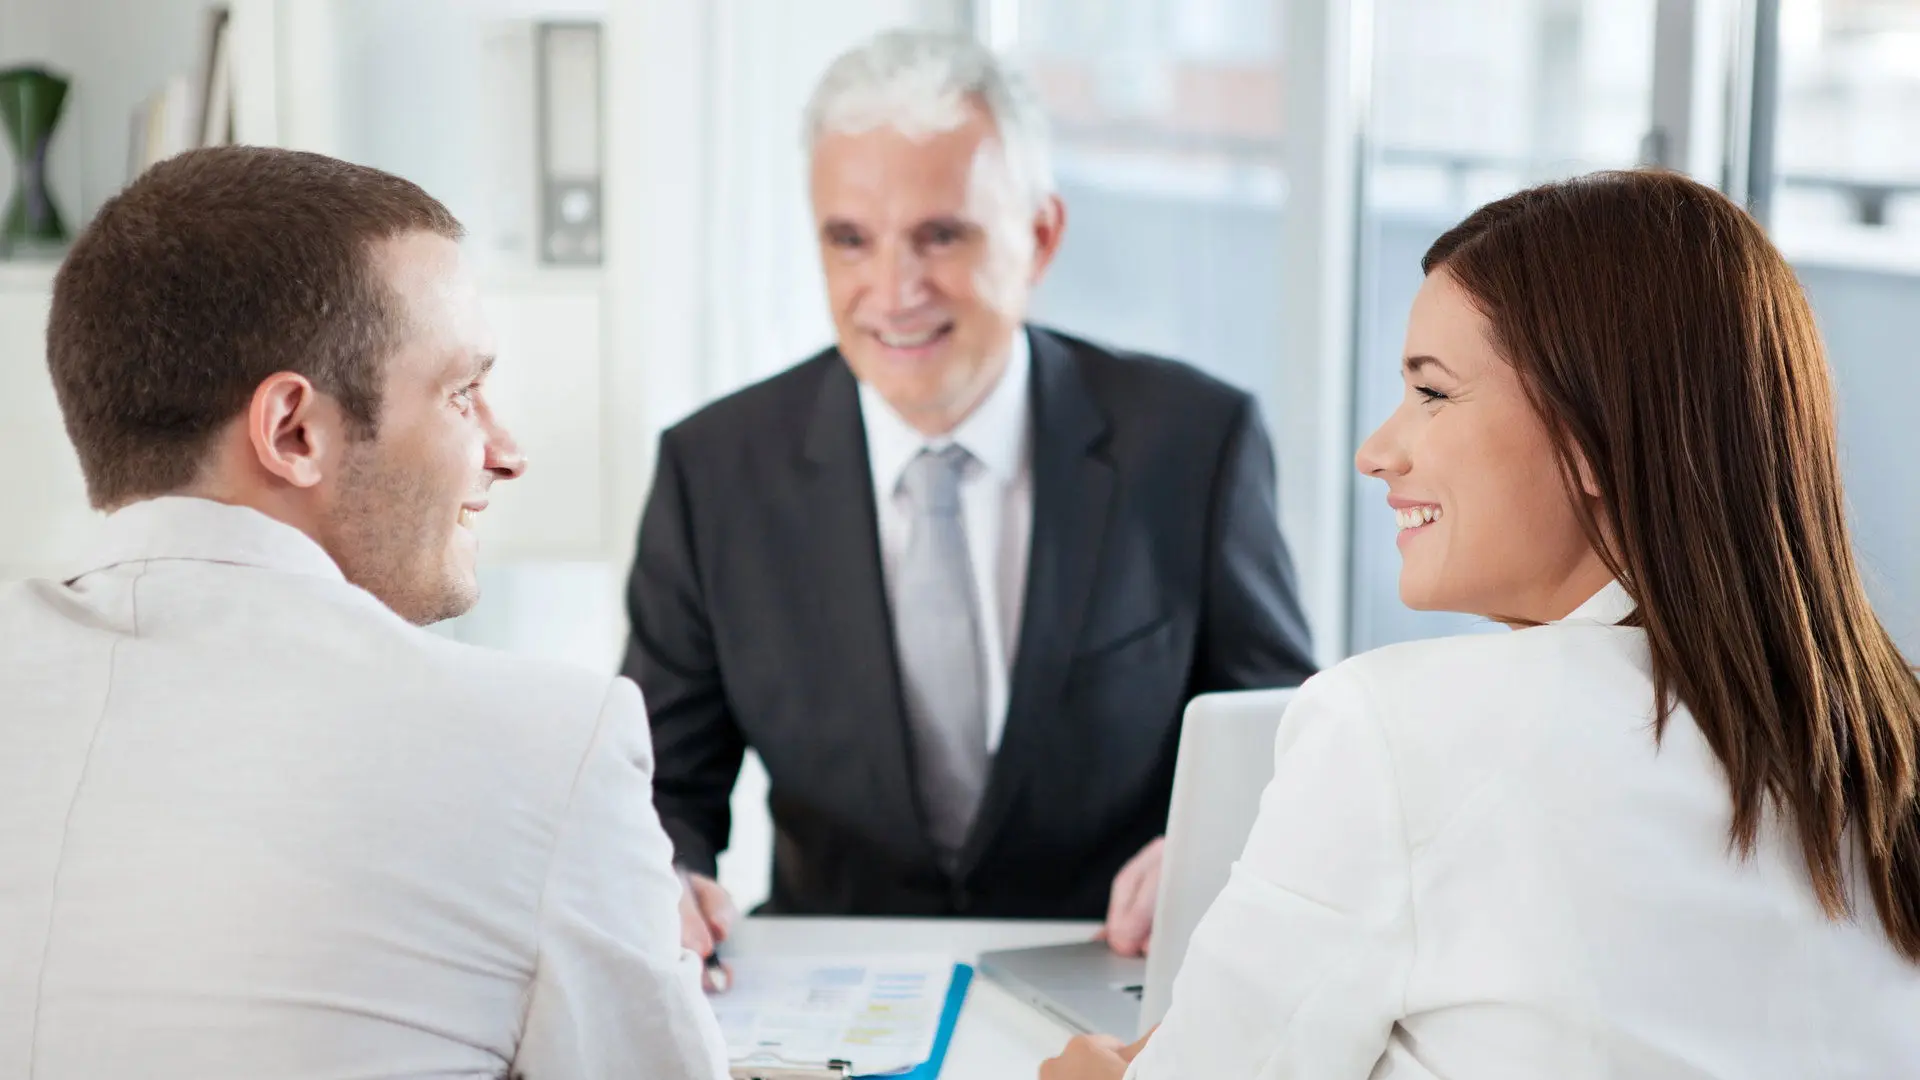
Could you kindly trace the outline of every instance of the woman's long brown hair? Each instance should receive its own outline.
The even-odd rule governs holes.
[[[1425,272],[1446,271],[1473,297],[1550,431],[1571,493],[1584,465],[1600,495],[1573,498],[1590,539],[1635,601],[1651,648],[1658,733],[1663,733],[1675,701],[1683,703],[1726,771],[1732,794],[1731,844],[1745,857],[1769,813],[1800,843],[1819,901],[1832,918],[1849,917],[1849,843],[1858,842],[1880,921],[1900,954],[1920,963],[1920,682],[1871,608],[1851,549],[1840,479],[1830,374],[1808,302],[1790,268],[1756,223],[1723,195],[1675,173],[1636,171],[1597,174],[1528,190],[1485,206],[1437,240],[1422,261]]]

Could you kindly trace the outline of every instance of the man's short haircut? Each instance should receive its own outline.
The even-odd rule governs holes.
[[[380,171],[311,153],[264,147],[224,147],[191,151],[159,163],[106,203],[80,236],[56,276],[47,339],[49,372],[95,508],[109,508],[183,489],[196,481],[216,432],[245,410],[259,383],[277,372],[297,372],[340,403],[360,439],[377,430],[385,358],[405,331],[394,294],[373,264],[376,244],[417,230],[459,240],[464,230],[448,209],[411,182]]]
[[[976,102],[992,121],[1019,196],[1035,211],[1056,191],[1047,121],[1038,99],[1027,81],[971,36],[941,32],[898,29],[881,34],[841,55],[830,65],[813,92],[805,113],[804,144],[810,160],[820,136],[832,132],[855,134],[886,125],[914,138],[955,129],[966,121],[965,105]]]

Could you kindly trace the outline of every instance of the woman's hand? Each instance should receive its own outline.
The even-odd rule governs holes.
[[[1115,1037],[1103,1035],[1074,1037],[1061,1055],[1042,1064],[1038,1080],[1122,1080],[1130,1063],[1145,1047],[1152,1034],[1150,1032],[1132,1045],[1124,1045]]]

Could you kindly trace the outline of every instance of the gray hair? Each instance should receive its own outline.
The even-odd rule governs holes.
[[[1002,63],[992,51],[969,36],[922,30],[896,30],[883,33],[841,55],[828,68],[806,104],[804,143],[809,160],[821,135],[830,132],[855,134],[888,125],[913,138],[955,129],[965,123],[967,104],[978,102],[993,122],[1009,173],[1024,200],[1035,210],[1056,191],[1052,169],[1047,123],[1036,94],[1021,75]]]

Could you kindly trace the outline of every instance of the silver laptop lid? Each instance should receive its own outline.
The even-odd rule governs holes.
[[[1139,1030],[1143,1034],[1163,1019],[1171,1002],[1172,986],[1195,927],[1223,888],[1250,835],[1262,793],[1273,776],[1274,743],[1280,720],[1295,693],[1292,688],[1210,694],[1195,698],[1187,707],[1178,752],[1165,847],[1148,956]]]
[[[980,974],[1072,1029],[1086,1033],[1123,1035],[1137,1025],[1145,967],[1143,961],[1116,956],[1103,940],[1055,946],[1014,949],[981,953],[976,967]]]

